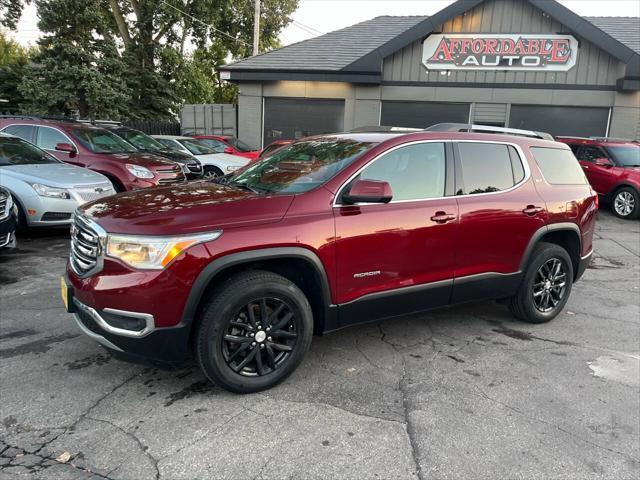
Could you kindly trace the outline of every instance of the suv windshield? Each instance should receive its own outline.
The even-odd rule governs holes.
[[[28,142],[19,138],[13,137],[0,137],[0,166],[13,165],[46,164],[60,163],[56,158]]]
[[[140,150],[159,151],[168,149],[166,147],[155,139],[144,133],[133,129],[125,128],[115,130],[117,134]]]
[[[278,150],[273,155],[258,162],[230,177],[228,183],[233,184],[257,191],[269,193],[302,193],[322,184],[348,165],[360,155],[377,144],[369,142],[359,142],[354,140],[332,137],[325,137],[296,143]]]
[[[132,145],[117,135],[105,129],[99,128],[75,128],[70,131],[82,145],[94,153],[133,153],[137,151]]]
[[[251,147],[245,143],[234,137],[228,137],[230,138],[226,138],[226,141],[237,149],[238,151],[243,152],[249,152],[254,150]]]
[[[625,167],[629,167],[640,166],[640,147],[634,146],[608,146],[607,148],[613,156],[618,164]]]
[[[178,139],[178,142],[182,144],[185,147],[194,155],[204,155],[217,153],[216,151],[203,143],[195,139]]]

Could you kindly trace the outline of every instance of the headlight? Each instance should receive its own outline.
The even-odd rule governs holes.
[[[7,212],[10,211],[13,206],[13,197],[10,195],[9,195],[6,200],[5,209]],[[3,213],[5,212],[0,212],[0,217]]]
[[[134,176],[138,178],[145,179],[149,179],[154,177],[154,173],[145,167],[140,166],[132,164],[126,164],[127,170]]]
[[[36,192],[39,196],[55,198],[64,199],[69,199],[70,196],[67,190],[62,188],[53,187],[41,184],[32,184],[32,186]]]
[[[163,237],[128,235],[108,235],[106,255],[120,260],[134,268],[143,269],[156,269],[160,270],[167,266],[171,261],[183,251],[199,243],[215,240],[221,235],[222,231],[177,237]]]
[[[239,166],[227,166],[226,169],[227,171],[231,172],[236,170],[240,168]]]

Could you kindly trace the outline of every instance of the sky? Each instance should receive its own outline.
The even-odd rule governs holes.
[[[284,45],[300,41],[382,15],[432,15],[453,2],[444,0],[300,0],[298,9],[293,15],[293,22],[281,32],[280,39]],[[559,2],[582,16],[640,16],[640,0],[562,0]],[[39,35],[35,6],[27,7],[16,31],[8,34],[23,45],[34,44]]]

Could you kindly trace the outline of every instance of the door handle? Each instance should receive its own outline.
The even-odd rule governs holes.
[[[532,216],[533,216],[544,211],[545,210],[541,207],[532,205],[529,205],[524,209],[521,211],[527,215]]]
[[[447,212],[441,211],[439,211],[429,218],[436,223],[445,223],[449,221],[455,220],[457,218],[456,215],[445,213]]]

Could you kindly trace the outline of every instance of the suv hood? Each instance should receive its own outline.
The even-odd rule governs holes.
[[[191,183],[159,188],[138,190],[104,198],[87,204],[80,208],[80,212],[95,220],[100,226],[110,233],[146,235],[177,235],[211,231],[217,229],[277,222],[283,218],[293,199],[293,195],[264,196],[230,186],[206,182],[193,182]]]
[[[197,162],[196,158],[192,155],[175,150],[167,149],[155,151],[144,151],[146,152],[181,164],[191,164]]]
[[[107,178],[101,174],[92,171],[87,169],[65,164],[52,163],[50,164],[14,165],[4,166],[0,167],[0,176],[5,176],[11,178],[18,179],[28,183],[41,183],[49,186],[67,188],[77,186],[81,186],[99,184],[110,184]]]
[[[98,155],[106,155],[111,158],[119,160],[123,162],[137,165],[156,170],[156,169],[171,168],[175,166],[175,162],[171,161],[160,156],[149,153],[137,152],[132,153],[108,154],[95,154]]]
[[[214,153],[216,154],[196,155],[196,158],[203,164],[222,164],[232,166],[243,167],[250,161],[245,157],[230,154],[220,153]]]

